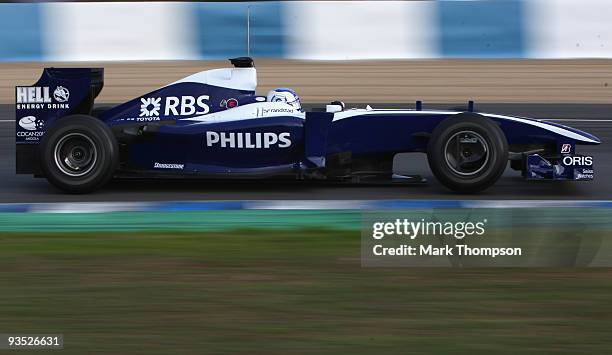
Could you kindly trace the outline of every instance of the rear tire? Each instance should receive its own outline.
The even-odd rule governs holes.
[[[465,113],[446,119],[436,127],[429,142],[427,155],[430,168],[436,178],[446,187],[456,192],[463,193],[472,193],[484,190],[496,182],[503,173],[507,165],[508,157],[508,146],[506,138],[499,126],[488,118],[475,114]]]
[[[40,158],[41,166],[45,176],[50,183],[62,190],[71,193],[85,193],[93,191],[101,187],[111,179],[117,167],[118,161],[118,146],[116,140],[109,127],[98,119],[85,115],[72,115],[59,120],[45,133],[40,146]]]

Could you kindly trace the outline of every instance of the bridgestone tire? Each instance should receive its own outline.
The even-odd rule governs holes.
[[[456,192],[463,193],[473,193],[481,191],[489,187],[497,181],[503,173],[507,165],[508,157],[508,145],[505,135],[497,124],[488,118],[475,114],[464,113],[447,119],[440,123],[434,130],[428,145],[427,155],[430,168],[436,178],[446,187]]]
[[[112,178],[118,166],[119,155],[117,142],[109,127],[97,118],[85,115],[72,115],[60,119],[47,130],[40,144],[40,157],[41,167],[45,176],[51,184],[66,192],[73,193],[87,193],[100,188]]]

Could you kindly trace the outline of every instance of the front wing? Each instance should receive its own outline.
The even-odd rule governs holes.
[[[532,154],[527,157],[526,162],[526,178],[529,180],[564,180],[589,181],[594,179],[594,175],[593,158],[590,156],[576,155],[567,155],[563,156],[555,162],[550,161],[537,154]]]

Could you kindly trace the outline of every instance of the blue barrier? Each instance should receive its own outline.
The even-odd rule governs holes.
[[[9,4],[5,3],[0,5],[0,60],[15,60],[30,61],[41,60],[43,57],[43,52],[41,15],[42,7],[40,4]]]
[[[464,2],[450,1],[438,1],[439,33],[439,39],[441,56],[445,57],[480,58],[523,58],[525,54],[525,26],[523,18],[524,10],[523,1],[511,0],[500,0],[496,1],[478,1],[470,2],[470,6],[466,6]]]
[[[277,2],[267,3],[193,3],[189,5],[195,10],[198,35],[197,39],[198,55],[204,59],[224,59],[247,55],[247,27],[250,27],[250,54],[254,57],[284,57],[284,31],[281,13],[281,3]],[[250,26],[247,26],[247,14],[249,14],[249,20]]]
[[[247,54],[247,12],[250,12],[250,54],[254,57],[305,59],[311,58],[324,59],[385,59],[386,55],[399,58],[612,58],[612,47],[605,42],[612,34],[612,24],[606,14],[610,4],[605,0],[586,0],[579,2],[557,2],[532,0],[464,1],[437,1],[361,2],[271,1],[183,3],[179,2],[131,3],[118,2],[98,3],[56,3],[22,4],[0,3],[0,61],[107,60],[128,60],[222,59]]]

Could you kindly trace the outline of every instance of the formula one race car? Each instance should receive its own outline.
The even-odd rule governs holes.
[[[250,57],[230,59],[234,67],[199,72],[112,108],[99,112],[93,109],[93,103],[103,86],[103,68],[46,68],[36,85],[16,87],[16,173],[46,177],[52,184],[67,192],[82,193],[98,189],[112,178],[277,178],[310,179],[354,183],[414,181],[415,177],[393,175],[393,157],[401,152],[422,152],[427,154],[430,168],[437,179],[449,189],[460,192],[476,192],[491,186],[503,174],[508,162],[527,179],[564,180],[593,180],[593,158],[576,154],[576,145],[601,143],[597,137],[569,127],[534,119],[473,112],[473,104],[467,112],[423,110],[418,101],[415,109],[347,109],[338,101],[312,112],[304,112],[296,93],[289,89],[274,89],[266,96],[256,96],[256,70]]]

